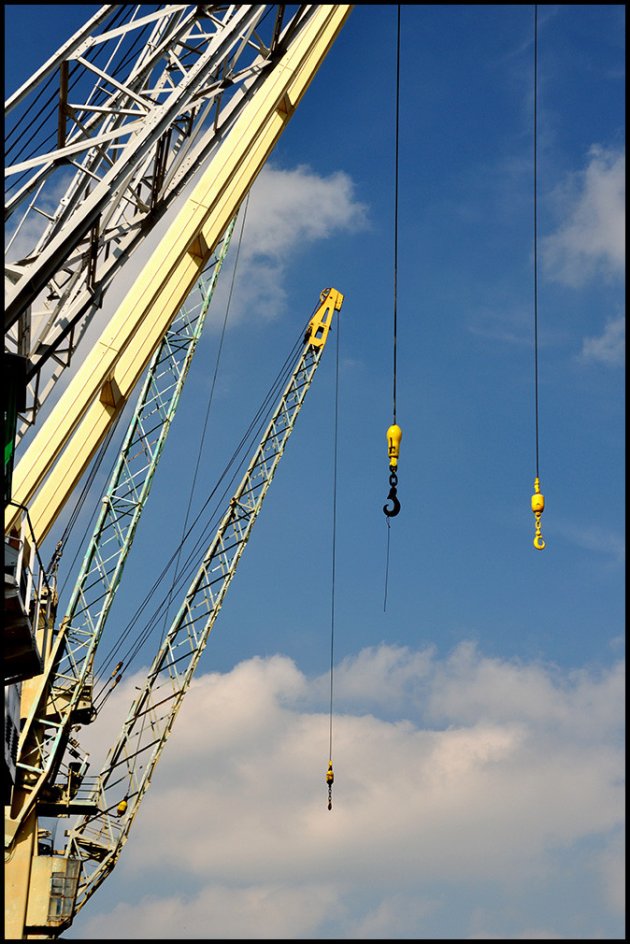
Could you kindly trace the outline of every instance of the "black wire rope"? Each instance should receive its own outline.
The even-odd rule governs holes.
[[[534,84],[533,107],[533,189],[534,229],[533,237],[534,301],[534,389],[535,411],[535,457],[536,477],[539,478],[539,389],[538,366],[538,214],[537,204],[538,184],[537,178],[538,172],[537,118],[538,106],[538,7],[534,4],[534,55],[533,80]]]
[[[199,565],[198,559],[202,549],[206,547],[224,511],[224,501],[239,471],[248,459],[248,453],[243,456],[218,500],[217,504],[195,545],[190,551],[185,563],[179,574],[175,584],[175,590],[183,590]],[[189,538],[199,519],[197,519],[171,556],[124,631],[119,635],[119,640],[107,656],[105,663],[119,657],[118,647],[129,635],[153,597],[163,578],[168,572],[179,551],[181,545]],[[271,404],[267,402],[267,410],[264,415],[260,407],[250,426],[206,501],[204,509],[215,495],[234,462],[239,451],[243,449],[247,440],[251,442],[252,434],[259,436],[271,412]],[[136,656],[155,628],[166,601],[165,596],[158,604],[130,649],[124,657],[127,667]],[[279,384],[284,383],[289,371],[279,377],[266,400],[271,401],[271,393]],[[301,338],[294,349],[301,343]]]
[[[19,144],[23,145],[13,158],[11,162],[16,163],[27,147],[36,137],[57,110],[58,90],[54,89],[52,93],[37,113],[24,125],[25,119],[34,108],[37,101],[54,80],[53,73],[46,80],[11,130],[7,132],[5,143],[9,141],[10,137],[19,131],[20,139],[8,148],[7,155]],[[143,39],[150,27],[147,25],[140,30],[122,59],[111,72],[112,78],[119,76],[127,63],[135,59],[138,49],[143,45]],[[87,73],[87,69],[75,64],[69,69],[68,84],[68,94],[72,91],[83,76]],[[86,53],[86,60],[95,64],[105,53],[105,48],[100,45]],[[41,151],[44,146],[55,141],[57,132],[56,128],[37,143],[37,151]],[[30,173],[27,169],[7,186],[6,193],[10,194]],[[98,105],[98,95],[103,99],[107,93],[101,85],[93,87],[94,103]],[[106,29],[111,30],[123,15],[123,11],[119,10],[112,17]],[[44,116],[30,136],[25,138],[25,134],[42,115]],[[32,150],[26,159],[34,154],[36,150]],[[86,150],[89,146],[89,139],[86,139]]]
[[[394,199],[394,252],[393,275],[393,424],[396,425],[397,411],[397,291],[398,269],[398,215],[399,193],[399,114],[400,92],[400,50],[401,16],[400,5],[397,5],[396,73],[395,139],[395,176]],[[386,517],[387,527],[387,539],[384,602],[384,613],[386,610],[390,553],[390,537],[391,531],[389,517]]]
[[[216,525],[217,518],[224,513],[223,503],[238,473],[248,459],[254,437],[259,436],[267,424],[280,389],[285,386],[293,370],[298,351],[304,347],[304,330],[302,330],[291,351],[285,360],[266,396],[207,499],[198,513],[195,523],[190,527],[183,540],[188,540],[194,528],[198,525],[201,514],[212,500],[240,452],[247,446],[247,453],[243,455],[218,501],[218,505],[213,512],[196,544],[192,549],[187,560],[189,570],[182,569],[178,582],[179,587],[183,587],[185,578],[192,574],[193,567],[198,567],[197,556],[200,550],[209,541],[207,536]],[[179,547],[174,552],[124,631],[119,638],[118,646],[136,623],[176,557]],[[151,619],[155,622],[164,602],[162,599]],[[107,658],[113,659],[113,649]]]
[[[333,725],[333,704],[335,615],[336,611],[335,600],[336,578],[336,542],[337,520],[337,482],[338,460],[338,425],[339,403],[339,362],[341,319],[337,318],[336,358],[334,417],[333,456],[333,497],[332,520],[332,561],[331,584],[331,629],[330,652],[330,697],[329,720],[329,761],[332,761]]]
[[[48,567],[49,573],[61,557],[63,549],[72,533],[85,503],[86,499],[104,459],[118,425],[122,412],[120,412],[108,431],[90,468],[88,473],[57,546],[58,550],[54,554]],[[68,569],[68,574],[59,589],[60,595],[64,591],[87,535],[90,523],[88,522],[81,538],[76,552]],[[90,520],[95,516],[99,503],[97,502]],[[100,492],[99,499],[102,500],[104,493],[104,489]]]
[[[401,20],[400,5],[397,5],[397,39],[396,62],[396,105],[395,128],[395,185],[394,208],[394,258],[393,281],[393,423],[396,424],[397,376],[397,285],[398,263],[398,203],[399,181],[399,110],[400,88],[400,24]]]
[[[200,525],[201,515],[212,501],[238,457],[256,436],[260,435],[269,419],[279,390],[288,381],[298,350],[303,346],[304,330],[302,330],[264,399],[231,457],[193,522],[156,579],[142,602],[105,657],[97,675],[102,675],[106,667],[115,659],[120,660],[119,647],[131,633],[184,545],[190,538],[193,531]],[[244,453],[217,501],[217,506],[202,529],[202,533],[190,551],[175,583],[175,590],[182,589],[194,571],[199,566],[198,557],[200,550],[207,545],[209,536],[216,527],[217,520],[224,512],[224,500],[239,472],[249,457],[249,450]],[[125,656],[124,661],[128,667],[155,628],[167,599],[166,595],[158,604]]]
[[[385,575],[384,603],[383,607],[384,613],[386,610],[388,587],[389,563],[390,557],[390,541],[391,529],[389,519],[387,517],[387,526],[388,530],[387,535],[386,560]]]
[[[242,218],[235,260],[222,328],[208,400],[202,432],[197,453],[196,463],[190,488],[189,496],[182,531],[182,542],[187,531],[194,494],[206,436],[210,412],[212,406],[227,324],[235,282],[249,201],[249,193],[248,191]],[[173,593],[178,574],[180,555],[183,544],[180,544],[180,549],[173,569],[172,588]],[[166,632],[166,626],[172,595],[170,595],[165,609],[162,636],[162,640]]]
[[[19,144],[25,145],[30,142],[23,142],[24,133],[30,129],[48,106],[58,98],[58,90],[54,88],[51,95],[42,105],[36,114],[30,115],[39,100],[54,81],[54,76],[51,74],[40,87],[35,96],[29,103],[24,112],[11,128],[7,130],[5,137],[5,158],[7,158]],[[23,146],[13,160],[17,160],[25,150]],[[10,143],[12,138],[19,133],[20,137],[15,142]],[[41,129],[46,121],[41,121],[36,130]],[[55,111],[51,109],[50,116]]]

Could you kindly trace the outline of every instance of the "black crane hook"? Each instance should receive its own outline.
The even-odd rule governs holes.
[[[394,467],[390,466],[390,474],[389,479],[390,489],[387,500],[392,501],[393,505],[391,509],[384,505],[383,510],[387,517],[394,517],[399,514],[401,507],[400,503],[397,497],[397,476]]]

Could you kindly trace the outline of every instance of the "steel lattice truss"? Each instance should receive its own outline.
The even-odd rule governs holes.
[[[60,789],[53,784],[67,748],[74,764],[81,756],[78,745],[70,736],[71,727],[81,710],[92,706],[90,679],[96,651],[152,481],[203,327],[219,274],[229,246],[234,226],[233,220],[208,271],[211,275],[208,283],[200,281],[201,302],[196,305],[191,297],[177,315],[151,362],[131,420],[64,618],[47,671],[40,684],[40,694],[21,734],[17,766],[18,784],[30,795],[13,826],[23,819],[38,800],[50,801]],[[61,768],[67,783],[68,771]]]
[[[119,737],[109,754],[98,781],[95,798],[100,812],[82,818],[74,829],[70,829],[66,855],[83,861],[75,912],[80,910],[113,868],[121,852],[140,802],[150,783],[151,777],[204,648],[283,452],[311,383],[323,350],[307,341],[277,408],[241,482],[233,497],[202,563],[148,673],[143,689],[132,706]],[[122,812],[116,808],[124,800],[127,807]]]
[[[102,307],[113,278],[229,132],[243,106],[281,62],[284,49],[314,13],[315,5],[106,5],[5,103],[7,156],[5,210],[9,236],[6,255],[5,351],[26,357],[28,392],[18,437],[25,432],[71,358],[93,315]]]

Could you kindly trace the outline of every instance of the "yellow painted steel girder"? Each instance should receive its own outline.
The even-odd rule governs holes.
[[[133,389],[169,325],[190,292],[224,232],[264,164],[353,7],[349,5],[316,5],[314,14],[260,88],[247,103],[219,150],[117,311],[13,472],[13,501],[28,508],[37,544],[44,539]],[[9,507],[5,524],[7,530],[17,522],[19,512]]]

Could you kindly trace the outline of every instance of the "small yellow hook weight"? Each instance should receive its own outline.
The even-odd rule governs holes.
[[[326,783],[328,787],[328,810],[332,810],[332,787],[334,780],[334,774],[333,770],[332,759],[328,765],[328,769],[326,775]]]
[[[531,507],[535,517],[535,526],[536,532],[533,540],[533,544],[535,548],[540,550],[544,549],[546,545],[541,532],[541,518],[545,505],[544,495],[540,492],[540,483],[537,476],[534,481],[534,493],[531,498]]]

